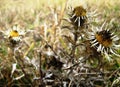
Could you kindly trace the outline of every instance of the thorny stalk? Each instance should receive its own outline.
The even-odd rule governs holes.
[[[16,52],[18,52],[16,56],[16,54],[14,54],[16,61],[17,59],[17,64],[18,64],[22,71],[25,76],[26,80],[29,82],[32,87],[34,87],[33,83],[32,82],[28,76],[27,72],[24,70],[25,64],[24,66],[24,61],[22,59],[21,54],[23,53],[19,52],[19,50]],[[14,52],[14,51],[13,50],[13,52]],[[21,63],[21,64],[20,65],[20,63]]]
[[[39,84],[40,87],[44,85],[43,82],[43,75],[41,65],[42,64],[41,59],[41,55],[42,57],[41,52],[39,52],[39,68],[40,80],[40,86]]]

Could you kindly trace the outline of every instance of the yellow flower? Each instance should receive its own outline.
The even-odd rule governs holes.
[[[21,30],[18,26],[13,26],[13,28],[11,29],[7,29],[9,30],[5,31],[4,35],[5,33],[5,38],[7,38],[10,42],[10,43],[15,45],[16,44],[20,42],[21,40],[21,35],[22,37],[25,33],[22,31]]]
[[[13,37],[19,37],[19,34],[17,30],[12,30],[10,33],[10,37],[12,38]]]

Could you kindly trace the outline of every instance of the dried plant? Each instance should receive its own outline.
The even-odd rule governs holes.
[[[12,1],[9,3],[17,3],[12,5],[15,8],[10,8],[9,4],[7,5],[9,9],[5,9],[3,5],[1,5],[0,14],[1,18],[0,23],[0,37],[1,41],[0,46],[0,86],[5,87],[15,87],[13,86],[20,87],[22,86],[27,87],[119,87],[120,83],[120,66],[119,59],[120,55],[119,48],[120,47],[119,42],[119,19],[116,18],[120,15],[109,14],[109,10],[110,11],[117,14],[117,11],[119,4],[115,4],[115,6],[112,10],[108,4],[103,5],[103,4],[97,5],[99,6],[97,9],[95,2],[93,3],[86,0],[88,5],[85,9],[84,5],[71,6],[68,4],[69,0],[61,1],[54,2],[55,5],[49,5],[50,1],[42,1],[36,0],[36,7],[31,8],[33,2],[25,3],[29,1],[26,0],[22,2],[18,1]],[[15,6],[19,3],[24,4],[26,3],[26,5],[30,4],[31,6],[27,6],[24,10],[20,9],[19,6]],[[39,3],[43,3],[42,7]],[[106,3],[111,3],[107,0]],[[107,7],[104,9],[105,5]],[[59,4],[62,3],[62,6]],[[113,3],[113,1],[110,2]]]

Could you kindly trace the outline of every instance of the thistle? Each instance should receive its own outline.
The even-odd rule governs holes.
[[[110,58],[109,55],[109,54],[113,54],[117,56],[120,56],[120,55],[116,53],[116,52],[118,48],[120,46],[115,44],[115,43],[119,38],[118,39],[117,34],[116,36],[114,32],[111,32],[111,30],[106,28],[105,30],[103,27],[105,24],[105,22],[102,26],[102,27],[94,29],[92,29],[92,32],[90,34],[90,38],[91,46],[95,48],[97,51],[98,52],[102,53],[103,55],[104,53],[107,58]]]
[[[8,30],[4,32],[5,36],[5,37],[8,41],[12,47],[14,47],[20,42],[22,38],[20,37],[22,36],[26,33],[22,31],[21,31],[18,26],[13,26],[13,28],[12,29],[8,29]]]
[[[72,14],[70,14],[70,20],[73,25],[79,27],[83,27],[87,20],[86,12],[88,12],[81,6],[77,6],[79,7],[75,7],[72,11]]]

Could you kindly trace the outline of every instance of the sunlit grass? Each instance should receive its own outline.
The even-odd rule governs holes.
[[[69,0],[3,0],[5,1],[0,1],[1,7],[0,9],[2,10],[9,9],[9,10],[14,9],[28,10],[33,9],[38,9],[51,6],[55,6],[57,8],[61,6],[66,2],[64,1],[68,1],[68,5],[74,6],[79,5],[86,5],[86,3],[93,8],[94,7],[101,9],[104,9],[102,8],[106,7],[110,9],[114,9],[114,8],[118,9],[120,7],[116,7],[119,6],[120,1],[118,0],[71,0],[73,1]],[[92,5],[93,4],[95,5]]]

